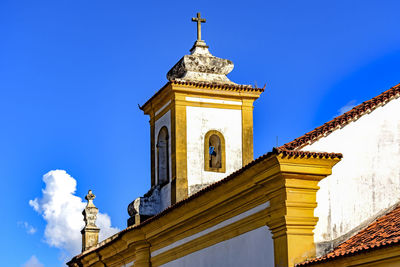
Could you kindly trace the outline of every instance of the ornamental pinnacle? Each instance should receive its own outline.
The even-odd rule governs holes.
[[[93,203],[95,196],[90,189],[85,197],[86,200],[88,201],[86,206],[82,213],[84,217],[85,227],[81,230],[82,238],[82,252],[92,247],[97,245],[98,241],[99,233],[100,229],[96,226],[96,222],[98,210]]]

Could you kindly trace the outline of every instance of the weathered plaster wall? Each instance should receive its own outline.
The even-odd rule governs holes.
[[[209,184],[218,181],[234,171],[242,167],[242,131],[241,110],[235,109],[208,108],[202,107],[195,107],[189,106],[186,109],[187,123],[187,166],[189,195],[196,189],[195,185],[204,184]],[[204,138],[206,133],[211,130],[216,130],[222,133],[225,139],[226,173],[210,172],[204,170]]]
[[[169,207],[171,203],[171,182],[169,182],[169,183],[163,186],[160,191],[160,211],[161,211]]]
[[[168,148],[169,152],[169,178],[171,182],[172,173],[171,156],[171,113],[172,112],[168,111],[156,121],[155,122],[155,138],[154,143],[155,147],[155,151],[157,151],[157,140],[160,129],[165,126],[168,130],[169,140],[169,144]],[[160,205],[161,203],[160,211],[161,211],[169,206],[171,197],[170,196],[170,183],[161,188],[160,193]],[[155,153],[155,176],[156,184],[158,184],[158,176],[157,178],[158,172],[157,173],[158,162],[157,153]],[[163,109],[161,107],[160,111]]]
[[[315,241],[320,242],[333,240],[345,234],[365,221],[373,217],[382,210],[387,208],[399,201],[400,197],[400,99],[396,99],[366,115],[310,145],[306,146],[301,150],[336,152],[343,153],[344,158],[333,169],[333,174],[321,181],[317,197],[318,206],[315,211],[315,215],[320,218],[315,230]]]
[[[274,259],[273,240],[270,232],[266,226],[265,226],[246,233],[225,241],[216,244],[163,265],[165,267],[188,267],[205,266],[214,267],[257,266],[274,267]]]

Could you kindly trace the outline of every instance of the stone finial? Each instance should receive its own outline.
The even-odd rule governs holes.
[[[82,213],[84,217],[85,226],[84,227],[81,231],[82,237],[82,252],[96,245],[97,245],[98,241],[99,233],[100,229],[96,226],[96,222],[98,210],[95,206],[93,202],[95,196],[90,189],[85,197],[86,200],[88,201],[86,206]]]
[[[229,60],[216,57],[212,55],[209,51],[205,41],[201,40],[201,29],[200,27],[201,23],[206,21],[200,17],[200,13],[198,13],[196,18],[191,19],[197,22],[198,32],[197,39],[193,46],[190,50],[191,54],[190,55],[186,55],[172,67],[167,74],[167,79],[170,80],[201,82],[208,82],[224,84],[235,84],[225,76],[233,70],[234,64]]]

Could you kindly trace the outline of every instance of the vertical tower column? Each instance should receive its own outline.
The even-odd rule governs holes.
[[[187,132],[185,96],[176,93],[171,115],[172,119],[172,156],[171,154],[172,162],[172,173],[171,196],[171,205],[187,197],[188,195],[187,167]]]
[[[242,101],[242,162],[243,166],[244,166],[252,161],[253,161],[254,157],[253,152],[253,104],[254,100],[244,99]]]

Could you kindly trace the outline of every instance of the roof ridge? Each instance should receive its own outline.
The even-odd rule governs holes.
[[[400,83],[396,85],[369,100],[363,102],[350,110],[336,117],[311,131],[306,133],[290,142],[283,145],[279,148],[284,148],[290,150],[294,150],[299,149],[305,146],[314,142],[332,132],[344,126],[370,112],[396,98],[400,97]]]

